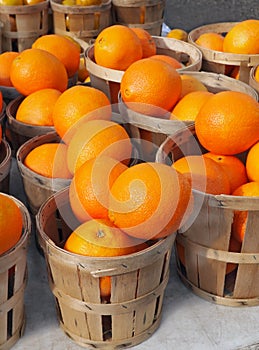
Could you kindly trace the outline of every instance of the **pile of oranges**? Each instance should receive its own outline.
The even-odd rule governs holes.
[[[78,84],[68,88],[68,81],[79,71],[81,50],[76,42],[60,35],[45,35],[36,40],[32,47],[20,53],[6,53],[0,55],[0,85],[15,87],[24,97],[17,111],[16,119],[27,124],[53,126],[61,142],[41,145],[32,150],[24,160],[24,164],[36,173],[49,178],[61,178],[72,179],[69,188],[69,200],[72,211],[79,223],[78,228],[73,231],[63,247],[73,253],[92,256],[116,256],[134,253],[146,248],[152,243],[177,231],[187,220],[194,206],[192,188],[211,194],[222,194],[244,196],[259,196],[259,168],[256,161],[259,150],[259,104],[251,97],[241,92],[227,91],[211,93],[204,84],[191,75],[180,74],[177,70],[183,65],[171,57],[157,54],[155,43],[151,35],[143,29],[114,25],[103,30],[98,36],[94,45],[94,57],[97,64],[104,67],[124,71],[120,86],[122,100],[130,108],[140,113],[162,118],[194,121],[198,140],[207,153],[199,156],[186,156],[174,162],[171,167],[155,162],[132,163],[133,145],[125,127],[112,120],[112,106],[107,96],[96,88]],[[217,34],[209,36],[209,42],[213,42],[214,49],[235,52],[231,45],[232,34],[228,33],[224,39]],[[246,218],[245,214],[236,215],[233,225],[233,239],[240,243],[242,240]],[[110,278],[100,278],[101,295],[106,298],[110,296]],[[197,44],[207,46],[208,39],[200,37]],[[250,20],[255,32],[259,21]],[[257,50],[256,44],[252,44],[253,50]],[[3,62],[6,69],[2,69],[1,62]],[[240,160],[245,154],[245,162]]]

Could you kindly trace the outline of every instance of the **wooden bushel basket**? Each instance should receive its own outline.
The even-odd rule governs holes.
[[[16,113],[18,108],[20,104],[24,98],[24,96],[19,96],[13,100],[7,105],[6,110],[6,115],[7,119],[6,126],[6,136],[8,141],[10,142],[11,146],[15,153],[22,144],[33,137],[39,135],[43,135],[49,132],[55,132],[54,126],[38,126],[20,122],[16,120]]]
[[[96,64],[94,57],[94,47],[92,44],[85,52],[85,64],[90,76],[91,86],[101,90],[107,95],[112,104],[118,103],[118,93],[120,88],[120,84],[124,71],[107,68]],[[188,43],[171,38],[168,38],[153,36],[156,44],[158,54],[163,54],[168,55],[178,60],[185,66],[177,70],[180,72],[193,71],[199,71],[202,64],[202,55],[200,51]]]
[[[69,235],[78,224],[72,213],[69,203],[68,189],[64,189],[50,197],[41,207],[36,217],[37,233],[39,237],[39,241],[45,254],[45,258],[48,270],[49,284],[56,301],[57,313],[61,327],[73,340],[81,346],[104,349],[117,349],[130,347],[142,342],[151,336],[159,326],[161,318],[164,292],[169,278],[169,264],[172,246],[175,239],[175,234],[160,240],[138,253],[116,257],[96,258],[69,253],[63,249],[64,244]],[[99,278],[105,276],[111,276],[111,296],[109,301],[103,302],[100,296]]]
[[[1,287],[0,300],[0,346],[1,350],[9,350],[18,340],[22,336],[25,326],[24,293],[27,281],[27,251],[31,229],[31,225],[30,216],[24,204],[12,196],[11,197],[20,208],[23,218],[23,231],[21,239],[19,241],[14,247],[4,254],[0,256],[0,283]]]
[[[21,145],[16,154],[16,157],[18,168],[22,177],[23,185],[27,200],[28,205],[31,213],[35,215],[43,202],[45,202],[52,194],[69,185],[72,179],[48,178],[40,175],[34,172],[24,165],[24,160],[30,151],[39,146],[46,143],[61,143],[60,138],[55,132],[51,132],[44,135],[36,136],[27,141],[22,145]]]
[[[9,144],[6,140],[2,139],[0,143],[0,192],[9,193],[10,172],[12,158],[11,157],[11,148]]]
[[[185,285],[191,289],[194,293],[208,301],[229,306],[252,306],[259,305],[259,197],[242,197],[227,195],[212,195],[193,190],[194,202],[200,206],[200,210],[196,212],[191,222],[184,227],[177,234],[175,245],[177,268],[178,274]],[[200,154],[206,151],[199,147],[193,147],[194,143],[198,144],[195,133],[194,126],[172,135],[164,142],[157,153],[156,161],[169,164],[185,155]],[[231,235],[231,227],[235,211],[248,211],[248,220],[245,235],[240,252],[229,251]]]
[[[249,85],[253,88],[259,93],[259,82],[255,80],[255,75],[256,69],[259,69],[259,64],[256,66],[255,66],[250,70]]]
[[[172,120],[153,117],[138,113],[132,110],[125,105],[119,96],[119,107],[122,120],[130,126],[128,127],[130,135],[134,140],[141,158],[146,161],[154,161],[158,148],[165,140],[168,136],[186,127],[193,125],[193,122],[189,121]],[[207,87],[208,91],[215,93],[225,90],[239,91],[248,94],[258,101],[258,94],[254,89],[245,83],[221,74],[205,72],[200,72],[184,71],[183,74],[189,75],[193,76],[203,83]]]
[[[96,5],[92,6],[77,6],[75,5],[71,6],[63,5],[60,0],[50,0],[50,3],[53,15],[53,20],[54,32],[57,34],[72,36],[88,42],[96,38],[100,32],[102,30],[112,24],[111,0],[107,0],[103,2],[100,6]]]
[[[122,24],[131,27],[140,27],[148,31],[151,35],[155,35],[160,36],[161,34],[165,5],[165,0],[136,0],[138,1],[130,0],[112,0],[113,19],[115,23]]]
[[[259,54],[247,55],[249,54],[241,54],[227,53],[208,49],[200,46],[195,43],[197,39],[201,34],[209,32],[213,32],[224,35],[238,22],[226,22],[224,23],[218,23],[205,25],[197,28],[191,31],[188,36],[188,41],[195,46],[201,50],[203,57],[202,66],[202,70],[205,71],[226,74],[227,70],[232,66],[239,66],[239,80],[240,80],[248,84],[249,80],[249,73],[252,67],[259,64]]]
[[[48,33],[48,22],[49,0],[43,0],[45,1],[36,4],[30,5],[8,6],[0,6],[0,20],[4,26],[2,30],[2,51],[16,51],[20,52],[26,49],[30,48],[34,41],[39,37]]]

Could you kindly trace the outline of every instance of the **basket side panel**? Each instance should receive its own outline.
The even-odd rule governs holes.
[[[259,283],[259,263],[255,264],[239,264],[233,295],[236,298],[249,298],[258,297]],[[242,246],[242,253],[248,253],[259,252],[258,226],[259,227],[259,211],[249,211],[248,216],[245,235],[244,240]]]

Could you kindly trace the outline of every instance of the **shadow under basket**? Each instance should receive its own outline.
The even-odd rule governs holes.
[[[64,243],[74,228],[78,226],[78,222],[73,215],[69,204],[68,189],[63,189],[48,199],[41,207],[36,217],[36,221],[38,238],[45,255],[50,287],[55,297],[58,318],[61,326],[65,333],[81,346],[106,349],[117,349],[130,347],[142,342],[151,336],[159,326],[161,318],[164,292],[169,278],[169,265],[172,247],[175,239],[175,234],[157,241],[144,250],[133,254],[116,257],[93,258],[70,253],[63,249]],[[100,277],[111,276],[111,295],[107,300],[102,299],[100,289]]]
[[[177,234],[175,245],[176,249],[177,271],[183,283],[191,289],[194,293],[208,301],[227,306],[252,306],[259,305],[259,197],[249,197],[225,195],[213,195],[193,190],[195,211],[190,221]],[[162,144],[157,154],[156,161],[170,165],[174,161],[186,155],[200,155],[206,151],[200,146],[196,137],[194,127],[191,127],[173,135]],[[237,212],[247,212],[247,221],[244,238],[242,242],[233,241],[232,228],[233,219]],[[245,154],[240,155],[240,159],[245,162]]]
[[[31,225],[30,216],[25,206],[20,201],[10,195],[7,196],[12,198],[20,208],[23,218],[23,231],[22,236],[17,244],[11,249],[4,254],[0,256],[0,283],[1,287],[0,300],[0,350],[9,350],[18,340],[23,334],[25,323],[24,293],[27,282],[27,251],[31,229]]]
[[[18,109],[20,104],[25,97],[23,96],[19,96],[13,100],[7,105],[6,110],[6,116],[7,120],[6,125],[6,137],[15,153],[22,144],[35,136],[46,134],[46,133],[55,131],[54,126],[42,126],[32,125],[25,123],[19,122],[21,121],[16,120],[16,113]]]
[[[11,163],[12,158],[11,155],[11,148],[9,144],[6,140],[2,139],[0,143],[0,192],[7,193],[9,193],[10,173]]]

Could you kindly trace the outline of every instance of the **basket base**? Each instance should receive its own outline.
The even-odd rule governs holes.
[[[100,341],[89,340],[81,337],[73,333],[60,321],[60,326],[65,333],[73,340],[79,345],[83,347],[89,348],[89,347],[108,350],[109,349],[124,349],[132,347],[137,345],[141,343],[151,337],[153,333],[157,330],[161,322],[162,314],[161,312],[156,320],[148,330],[138,335],[128,339],[113,341],[114,340]]]
[[[234,307],[249,306],[258,306],[259,304],[259,297],[244,299],[233,298],[229,296],[223,297],[212,294],[205,291],[199,288],[189,281],[184,275],[179,268],[177,268],[177,272],[181,280],[184,284],[187,287],[195,294],[200,297],[206,300],[207,301],[212,302],[216,304]]]
[[[23,335],[25,330],[26,322],[26,320],[25,313],[24,313],[21,325],[20,326],[17,330],[4,344],[0,344],[0,349],[3,350],[8,350],[12,348],[16,343]]]

